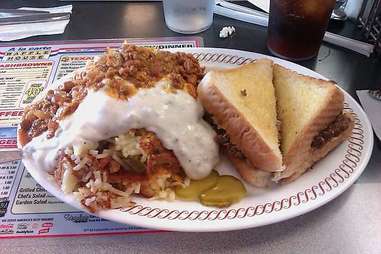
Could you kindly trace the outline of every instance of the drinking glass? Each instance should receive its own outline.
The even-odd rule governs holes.
[[[328,25],[329,20],[336,1],[334,0],[270,0],[270,10],[268,32],[268,39],[267,43],[268,49],[275,55],[290,60],[306,60],[315,57],[318,53],[321,43]]]
[[[168,27],[172,30],[179,33],[189,34],[198,33],[203,31],[209,28],[213,21],[213,13],[215,4],[215,0],[163,0],[164,11],[165,21]]]

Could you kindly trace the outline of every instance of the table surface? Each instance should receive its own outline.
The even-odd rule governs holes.
[[[312,212],[287,221],[264,227],[231,232],[211,233],[181,233],[173,232],[167,233],[109,236],[91,236],[72,238],[20,239],[0,240],[0,253],[54,253],[59,252],[88,253],[138,252],[149,253],[168,253],[172,252],[191,253],[207,252],[226,253],[236,252],[245,253],[381,253],[381,168],[381,150],[379,145],[375,144],[372,157],[367,168],[356,184],[332,202]],[[142,37],[182,36],[167,29],[164,21],[161,3],[149,2],[134,3],[118,2],[75,2],[70,23],[63,35],[41,36],[20,40],[25,41],[65,40]],[[367,89],[381,86],[381,58],[369,58],[329,44],[323,44],[316,59],[299,63],[335,81],[357,99],[355,93],[356,89]],[[205,47],[216,47],[238,49],[266,54],[270,54],[266,47],[266,28],[215,15],[213,26],[206,31],[197,35],[203,37]],[[59,1],[39,1],[1,0],[0,8],[16,8],[25,6],[38,7],[49,7],[67,4]],[[217,36],[221,28],[228,25],[234,25],[237,31],[232,38],[221,39]],[[330,28],[337,31],[346,30],[336,25]]]

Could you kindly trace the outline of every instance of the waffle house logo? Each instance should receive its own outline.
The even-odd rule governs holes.
[[[6,51],[3,58],[3,61],[22,61],[35,60],[48,59],[50,55],[51,51],[51,47],[14,47],[16,48],[11,48]]]

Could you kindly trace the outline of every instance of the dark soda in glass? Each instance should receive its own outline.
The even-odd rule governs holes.
[[[331,13],[335,5],[336,0],[270,0],[270,13],[268,31],[268,38],[267,45],[269,49],[274,55],[291,60],[306,60],[316,56],[318,52],[328,24]]]

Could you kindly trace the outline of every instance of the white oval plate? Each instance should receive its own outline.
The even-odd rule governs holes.
[[[153,201],[141,198],[135,198],[136,205],[129,208],[117,210],[106,210],[98,212],[95,215],[112,221],[154,229],[198,232],[235,230],[260,226],[283,221],[311,211],[325,204],[341,194],[356,181],[365,168],[371,156],[373,145],[373,136],[370,122],[361,108],[353,98],[344,91],[345,97],[345,110],[354,114],[355,120],[355,126],[351,138],[338,147],[301,177],[292,183],[269,189],[256,189],[247,185],[248,195],[242,201],[228,208],[221,209],[206,207],[196,202],[170,201]],[[205,48],[177,50],[192,53],[207,69],[214,68],[227,68],[254,61],[256,59],[266,57],[270,58],[275,62],[299,73],[312,76],[317,78],[326,79],[321,75],[306,68],[284,60],[254,53],[227,49]],[[34,179],[52,194],[63,201],[79,209],[86,211],[74,199],[72,195],[64,195],[48,174],[29,165],[25,165]],[[217,168],[219,172],[238,176],[229,162],[223,160]]]

